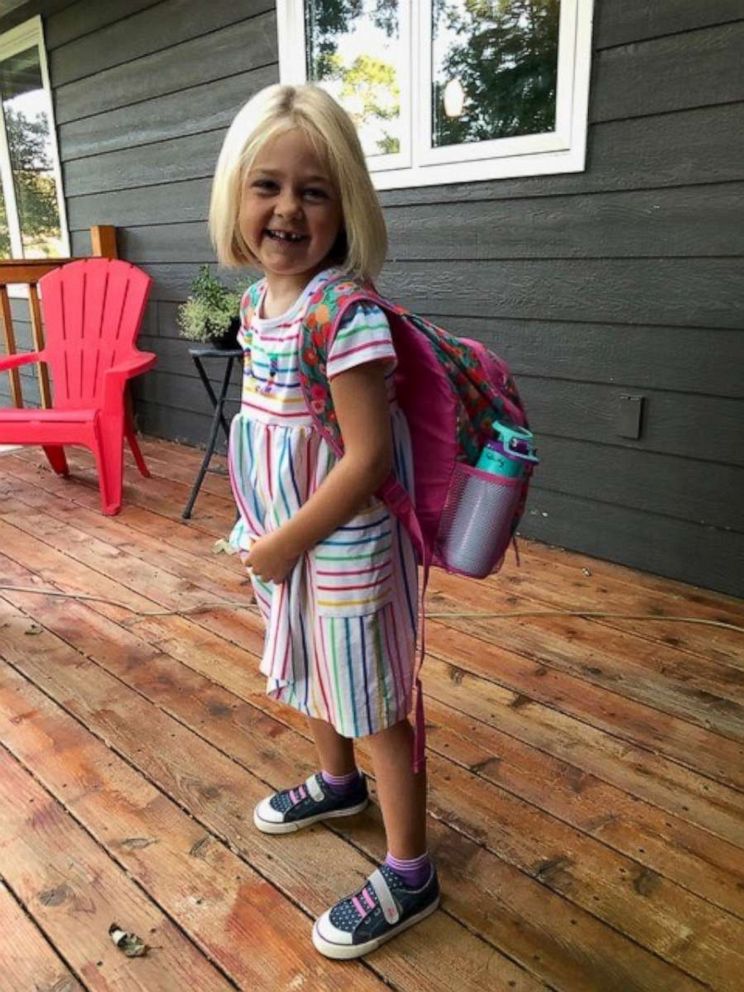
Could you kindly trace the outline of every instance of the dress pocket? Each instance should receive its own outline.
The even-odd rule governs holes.
[[[317,544],[311,553],[314,569],[315,596],[319,615],[327,617],[358,617],[376,612],[390,601],[392,592],[393,550],[393,523],[385,505],[377,501],[367,510],[355,517],[325,540]]]

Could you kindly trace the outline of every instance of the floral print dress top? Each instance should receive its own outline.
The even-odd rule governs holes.
[[[410,713],[417,619],[417,568],[410,538],[382,502],[373,496],[356,516],[302,556],[284,582],[275,585],[250,577],[267,628],[260,670],[267,678],[267,694],[310,716],[328,721],[343,737],[362,737],[394,725]],[[229,455],[231,481],[240,516],[229,538],[238,551],[246,551],[254,539],[283,525],[313,494],[337,462],[336,456],[315,430],[300,387],[298,368],[301,324],[311,295],[325,280],[342,274],[335,269],[318,273],[288,311],[276,318],[261,318],[263,289],[249,326],[240,331],[245,360],[241,409],[232,422]],[[407,420],[396,404],[394,386],[395,352],[385,314],[373,305],[359,304],[347,315],[330,350],[327,365],[328,378],[369,361],[385,360],[396,476],[413,493],[413,466]]]

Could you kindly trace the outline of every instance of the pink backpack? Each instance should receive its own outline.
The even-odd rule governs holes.
[[[415,771],[423,767],[424,725],[419,673],[424,654],[424,594],[431,564],[454,572],[444,553],[448,526],[468,475],[477,473],[502,486],[510,509],[503,532],[491,536],[493,543],[492,572],[499,568],[524,510],[531,471],[530,465],[522,478],[509,480],[485,474],[474,467],[483,446],[493,438],[493,421],[518,427],[528,426],[524,409],[506,363],[477,341],[456,337],[377,294],[374,289],[342,276],[322,284],[310,299],[306,312],[299,351],[299,381],[317,430],[339,457],[343,452],[343,443],[333,407],[326,367],[328,352],[346,312],[357,302],[370,302],[384,311],[390,324],[397,361],[395,380],[397,400],[407,418],[413,449],[415,488],[414,499],[392,475],[377,493],[410,534],[424,572],[419,605],[420,627],[418,659],[414,674],[414,702],[416,713]],[[248,290],[251,307],[257,306],[261,283]]]
[[[452,572],[459,571],[447,560],[444,540],[454,507],[469,474],[485,475],[473,467],[486,442],[493,439],[493,421],[520,427],[528,426],[524,409],[506,363],[477,341],[458,338],[347,278],[327,282],[315,292],[307,307],[299,358],[299,381],[317,429],[338,456],[343,452],[343,443],[335,416],[326,371],[327,354],[348,308],[361,301],[372,303],[383,309],[389,321],[398,362],[395,375],[397,401],[406,416],[412,440],[415,486],[414,500],[392,476],[378,494],[409,531],[422,566],[436,565]],[[505,480],[492,476],[493,484],[504,486],[511,510],[509,525],[500,534],[490,535],[494,545],[490,571],[498,570],[524,510],[531,472],[530,465],[520,480]]]

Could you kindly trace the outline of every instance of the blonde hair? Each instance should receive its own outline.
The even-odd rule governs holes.
[[[275,85],[263,89],[240,109],[227,132],[218,160],[212,187],[209,217],[209,233],[220,263],[232,267],[258,264],[242,237],[239,227],[240,199],[246,176],[261,148],[271,139],[288,130],[297,129],[311,141],[316,152],[327,167],[340,199],[345,237],[340,238],[341,257],[331,259],[350,274],[364,280],[376,278],[384,263],[387,247],[387,235],[382,212],[353,122],[335,100],[322,88],[310,84],[301,86]]]

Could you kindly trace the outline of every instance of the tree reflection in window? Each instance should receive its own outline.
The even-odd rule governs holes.
[[[305,0],[305,19],[308,80],[323,82],[349,113],[357,127],[366,155],[400,152],[400,94],[398,65],[403,56],[400,47],[398,0]]]
[[[432,13],[433,60],[432,101],[432,145],[436,147],[553,131],[555,127],[560,0],[433,0]]]
[[[56,184],[53,169],[49,125],[48,97],[43,85],[38,48],[33,47],[0,62],[0,89],[24,257],[60,256],[62,252],[61,233]],[[2,250],[4,255],[10,255],[10,247]]]
[[[0,258],[10,258],[12,253],[10,237],[8,225],[4,194],[0,185]]]

